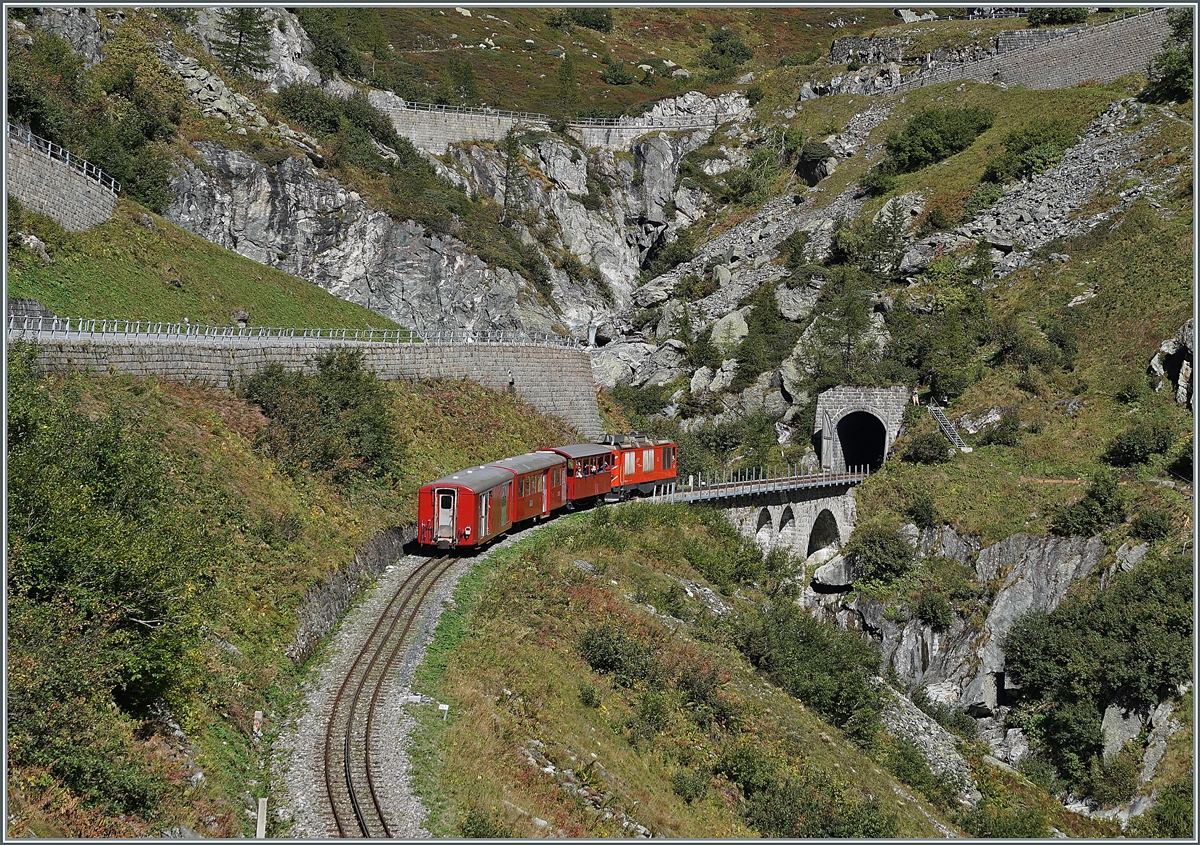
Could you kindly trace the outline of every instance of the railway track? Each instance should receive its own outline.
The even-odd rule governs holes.
[[[324,739],[324,771],[326,794],[335,827],[330,833],[343,838],[392,838],[394,834],[376,789],[372,760],[376,715],[385,690],[428,596],[454,562],[448,557],[425,559],[402,583],[381,614],[349,668],[333,700]]]

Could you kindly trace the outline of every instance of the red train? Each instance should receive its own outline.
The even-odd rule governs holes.
[[[676,479],[676,444],[668,440],[656,440],[640,433],[606,436],[602,442],[571,445],[536,451],[453,473],[421,487],[418,494],[418,543],[441,549],[480,547],[520,523],[551,517],[561,508],[604,500],[613,502],[632,494],[652,492],[655,487],[669,484]]]

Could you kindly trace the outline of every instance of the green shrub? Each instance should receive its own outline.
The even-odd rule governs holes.
[[[635,77],[619,64],[614,63],[607,66],[601,75],[602,80],[607,84],[614,85],[628,85],[635,82]]]
[[[595,671],[612,676],[614,682],[621,686],[630,687],[642,681],[647,681],[655,677],[658,671],[653,648],[632,637],[619,627],[611,624],[589,627],[582,636],[579,647],[580,655]]]
[[[914,172],[968,148],[981,133],[991,127],[995,116],[989,111],[975,106],[961,109],[927,109],[913,116],[903,130],[888,137],[885,143],[890,164],[899,173]]]
[[[564,10],[571,23],[603,33],[611,33],[613,26],[613,16],[611,10],[603,8],[571,8]]]
[[[1104,764],[1097,758],[1092,759],[1088,786],[1088,790],[1102,808],[1110,808],[1126,802],[1136,793],[1139,783],[1140,761],[1129,749],[1123,749],[1113,758]]]
[[[584,682],[579,685],[580,700],[583,705],[590,708],[598,708],[601,702],[601,697],[598,688],[593,684],[589,682]]]
[[[916,604],[915,615],[918,619],[937,631],[946,631],[951,625],[954,618],[954,611],[948,598],[940,592],[928,590],[921,593]]]
[[[983,181],[1000,184],[1014,179],[1031,177],[1057,164],[1067,149],[1075,142],[1078,133],[1070,123],[1064,120],[1046,119],[1021,129],[1011,131],[1005,135],[1002,141],[1004,152],[989,163],[982,177]]]
[[[1021,429],[1019,416],[1015,408],[1006,408],[997,424],[986,431],[980,440],[980,445],[1019,446]]]
[[[749,300],[752,309],[746,318],[748,334],[740,341],[734,356],[740,363],[729,390],[741,390],[753,383],[759,375],[777,368],[792,352],[801,334],[800,326],[785,319],[779,309],[778,301],[775,296],[776,284],[765,284],[756,291]]]
[[[1172,446],[1173,436],[1169,425],[1158,421],[1141,421],[1134,424],[1118,435],[1109,446],[1103,457],[1106,462],[1114,466],[1125,467],[1145,463],[1154,456],[1165,452]]]
[[[937,776],[931,771],[927,760],[910,740],[903,738],[889,738],[883,751],[882,762],[885,768],[905,784],[919,791],[932,803],[945,809],[949,809],[957,805],[958,789],[945,778]]]
[[[688,804],[692,804],[703,799],[707,793],[711,777],[708,772],[698,769],[679,769],[672,776],[671,781],[675,792]]]
[[[764,93],[763,89],[761,85],[752,85],[747,88],[745,93],[750,106],[755,106],[763,99]]]
[[[1023,688],[1009,723],[1021,727],[1044,748],[1065,781],[1072,786],[1084,785],[1092,775],[1091,761],[1102,749],[1101,714],[1111,701],[1120,701],[1130,708],[1146,710],[1172,695],[1180,682],[1191,677],[1193,584],[1190,558],[1181,554],[1164,561],[1146,561],[1133,573],[1118,573],[1105,591],[1070,595],[1051,613],[1031,612],[1017,619],[1003,643],[1006,669]]]
[[[1110,471],[1101,471],[1096,474],[1086,490],[1084,498],[1059,510],[1051,525],[1051,532],[1060,536],[1091,536],[1106,528],[1124,520],[1127,508],[1125,496],[1120,492],[1116,475]]]
[[[1027,14],[1027,22],[1032,29],[1045,25],[1055,25],[1079,23],[1085,22],[1089,15],[1088,9],[1083,7],[1059,7],[1049,8],[1037,7],[1029,10]]]
[[[517,835],[512,826],[497,818],[493,813],[478,807],[473,806],[468,808],[458,823],[458,834],[466,839],[490,839],[513,838]]]
[[[858,183],[859,187],[869,196],[877,197],[884,196],[892,192],[896,188],[897,179],[895,171],[885,162],[874,167],[861,177]]]
[[[338,349],[315,356],[316,372],[289,372],[278,364],[270,364],[245,379],[238,389],[241,395],[259,404],[270,421],[257,438],[255,447],[291,470],[307,467],[315,472],[328,472],[334,480],[344,481],[356,475],[379,477],[389,474],[403,457],[403,447],[396,442],[389,410],[391,396],[382,382],[362,364],[362,352],[346,349]]]
[[[1186,101],[1192,99],[1194,84],[1194,49],[1193,44],[1194,10],[1186,7],[1173,9],[1168,12],[1167,19],[1172,31],[1170,37],[1164,41],[1162,52],[1153,57],[1149,73],[1150,81],[1142,96],[1150,102]]]
[[[925,489],[916,489],[909,492],[903,510],[904,515],[911,519],[918,528],[924,529],[934,527],[937,523],[939,518],[932,498]]]
[[[708,37],[710,44],[709,49],[700,55],[700,61],[704,66],[717,70],[734,70],[753,57],[753,50],[742,42],[736,34],[726,29],[721,29],[710,33]]]
[[[896,837],[899,829],[898,818],[885,810],[880,799],[862,797],[820,772],[809,770],[798,776],[787,777],[773,790],[756,793],[749,801],[745,811],[748,821],[765,837],[775,838],[868,839]]]
[[[842,552],[852,559],[856,572],[867,578],[891,579],[904,573],[910,568],[914,560],[915,552],[906,537],[897,529],[870,523],[863,523],[856,527]]]
[[[1169,536],[1172,523],[1171,517],[1166,511],[1156,508],[1145,508],[1138,513],[1131,523],[1131,532],[1135,537],[1152,542],[1164,539]]]
[[[667,243],[658,242],[649,250],[639,278],[639,283],[644,283],[695,257],[697,249],[694,233],[686,229],[679,232],[674,240]]]
[[[716,773],[724,776],[731,782],[738,786],[744,797],[750,798],[757,794],[774,790],[778,782],[778,764],[756,743],[740,740],[726,748],[714,767]]]
[[[635,704],[627,725],[631,743],[635,746],[644,741],[651,740],[669,725],[671,714],[670,700],[663,691],[650,689],[642,691]]]
[[[973,836],[984,838],[1005,840],[1024,839],[1038,839],[1047,837],[1047,815],[1045,809],[1038,806],[1028,806],[1023,804],[1016,806],[1006,806],[997,801],[983,801],[977,807],[962,815],[961,825],[963,829]]]
[[[961,219],[965,222],[972,220],[979,212],[991,207],[1003,196],[1004,190],[1003,186],[994,182],[983,182],[974,189],[965,202]]]
[[[914,436],[910,442],[902,458],[906,462],[930,465],[946,462],[949,458],[949,447],[946,438],[938,432],[930,432]]]
[[[788,600],[748,612],[738,622],[735,633],[738,646],[750,662],[767,673],[783,688],[837,726],[850,728],[853,720],[861,730],[849,732],[854,740],[866,745],[872,740],[871,727],[876,725],[883,701],[872,680],[879,671],[879,654],[876,646],[853,633],[840,631],[834,626],[821,623]]]

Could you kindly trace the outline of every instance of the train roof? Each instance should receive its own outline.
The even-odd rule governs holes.
[[[572,459],[579,459],[612,454],[612,447],[593,443],[587,443],[585,444],[573,444],[565,446],[555,447],[545,451],[551,451]]]
[[[545,469],[565,463],[565,458],[561,455],[543,451],[516,456],[489,463],[488,467],[501,467],[512,470],[518,473],[525,473]]]
[[[656,439],[643,432],[630,432],[625,434],[606,434],[600,442],[608,447],[625,448],[639,448],[672,444],[671,439]]]
[[[431,482],[427,486],[455,486],[464,488],[478,493],[491,489],[498,485],[512,480],[512,474],[507,470],[490,466],[479,466],[463,470]]]

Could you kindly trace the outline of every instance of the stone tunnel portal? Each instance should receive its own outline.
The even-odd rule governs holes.
[[[846,468],[867,467],[873,472],[879,469],[885,457],[887,434],[883,423],[873,414],[863,411],[854,411],[845,416],[836,424],[837,436],[840,443]]]

